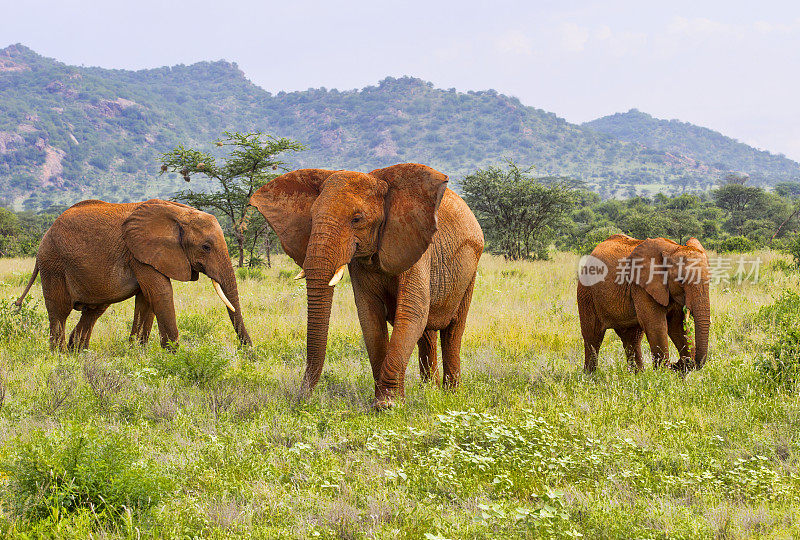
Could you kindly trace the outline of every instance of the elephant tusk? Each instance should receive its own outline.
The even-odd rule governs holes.
[[[224,293],[219,283],[212,279],[211,281],[214,289],[217,294],[223,302],[227,307],[227,308],[233,312],[236,312],[236,310]]]
[[[334,286],[340,281],[343,276],[346,265],[342,265],[336,272],[332,278],[329,283],[329,286],[333,287]]]
[[[305,273],[304,269],[300,269],[302,270],[294,277],[295,280],[299,280],[305,278]]]

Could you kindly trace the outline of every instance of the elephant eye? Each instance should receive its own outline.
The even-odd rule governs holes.
[[[363,220],[363,216],[359,214],[356,214],[351,220],[351,224],[355,224],[354,225],[359,223]]]
[[[202,246],[202,250],[207,253],[209,253],[210,252],[212,248],[210,244],[203,244]]]

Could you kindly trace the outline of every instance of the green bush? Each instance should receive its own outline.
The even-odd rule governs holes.
[[[756,316],[756,321],[766,330],[776,328],[781,332],[794,328],[800,327],[800,293],[792,290],[784,290],[774,303],[760,308]]]
[[[0,465],[0,472],[8,477],[6,489],[0,496],[0,500],[18,516],[31,520],[47,519],[55,514],[71,514],[88,508],[103,521],[117,522],[126,511],[143,512],[157,504],[167,485],[166,479],[151,462],[143,460],[136,446],[119,433],[103,434],[97,427],[72,424],[50,433],[35,431],[11,448],[10,454]]]
[[[173,353],[165,350],[159,351],[153,360],[156,369],[163,374],[176,376],[186,381],[203,385],[219,379],[225,372],[233,357],[222,348],[217,346],[203,345],[196,348],[182,347]]]
[[[717,244],[717,250],[721,253],[731,253],[729,252],[744,253],[755,250],[755,246],[751,240],[743,236],[732,236],[724,239]]]
[[[178,326],[181,333],[193,341],[202,340],[212,334],[219,324],[219,319],[208,314],[183,314],[178,317]]]
[[[793,273],[797,268],[792,264],[783,259],[777,259],[768,264],[767,269],[786,274]]]
[[[800,267],[800,235],[797,235],[792,238],[787,240],[783,249],[793,257],[795,267]]]
[[[237,268],[236,272],[238,280],[249,280],[262,281],[266,279],[266,277],[261,267],[257,265],[252,265],[248,267]]]
[[[789,328],[782,332],[770,348],[769,354],[756,363],[756,369],[771,382],[776,385],[793,389],[800,378],[800,330]]]
[[[46,324],[46,317],[43,313],[36,310],[36,302],[31,297],[27,297],[18,308],[12,301],[5,299],[0,300],[0,342],[7,342],[42,334]]]
[[[600,243],[612,235],[620,232],[619,228],[612,226],[605,226],[590,231],[584,235],[576,239],[576,243],[574,251],[580,255],[588,255]]]

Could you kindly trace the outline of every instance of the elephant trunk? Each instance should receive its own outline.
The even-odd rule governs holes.
[[[244,323],[240,302],[237,283],[234,270],[230,259],[226,253],[220,266],[221,270],[218,276],[208,276],[213,280],[219,283],[221,291],[231,304],[231,306],[226,306],[231,321],[241,344],[250,346],[252,342]]]
[[[328,331],[335,283],[341,278],[340,269],[350,261],[356,248],[341,234],[341,228],[334,222],[317,225],[313,230],[303,267],[306,281],[308,306],[307,333],[307,358],[306,369],[301,388],[301,395],[307,396],[311,393],[319,381],[325,361]]]
[[[703,285],[698,293],[694,295],[689,306],[688,306],[694,320],[695,336],[694,365],[696,370],[702,368],[706,361],[708,350],[708,346],[710,326],[710,302],[707,285]]]
[[[301,388],[301,394],[306,396],[311,393],[317,384],[321,375],[325,359],[328,333],[331,310],[334,288],[328,285],[329,279],[313,279],[309,278],[306,283],[307,287],[308,306],[307,311],[308,315],[307,326],[307,359],[306,368]]]

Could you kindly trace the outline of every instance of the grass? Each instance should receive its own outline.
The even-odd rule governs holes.
[[[297,401],[305,350],[305,289],[291,278],[297,270],[287,258],[279,256],[273,268],[240,273],[241,300],[254,348],[238,350],[234,332],[206,277],[195,283],[174,283],[182,346],[176,355],[160,350],[155,330],[148,348],[127,345],[133,301],[116,304],[97,323],[90,350],[79,354],[49,353],[40,286],[19,315],[0,315],[0,537],[224,538],[242,536],[270,538],[465,538],[508,537],[723,538],[800,536],[800,399],[792,387],[777,385],[758,366],[774,356],[774,332],[788,325],[784,312],[777,309],[800,284],[800,274],[785,269],[782,255],[764,251],[760,282],[712,287],[711,355],[706,368],[682,378],[668,371],[628,372],[617,336],[607,334],[596,374],[586,377],[574,295],[576,255],[558,253],[553,261],[509,263],[487,255],[482,259],[463,348],[463,382],[459,391],[446,393],[420,382],[415,358],[409,363],[406,404],[383,414],[370,411],[373,384],[348,281],[342,280],[335,293],[327,361],[321,382],[311,399]],[[13,301],[34,261],[2,259],[0,269],[4,298]]]

